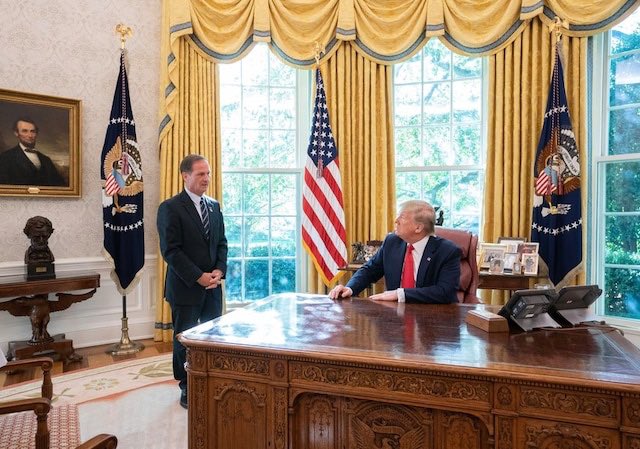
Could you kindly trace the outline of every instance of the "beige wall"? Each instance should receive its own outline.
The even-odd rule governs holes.
[[[102,274],[102,286],[94,299],[72,307],[66,315],[61,312],[52,316],[50,327],[62,327],[61,331],[68,331],[62,323],[75,314],[112,314],[115,325],[115,335],[119,336],[120,297],[109,278],[109,268],[101,254],[103,238],[100,176],[99,169],[101,152],[118,73],[120,42],[114,31],[117,23],[123,23],[133,28],[133,35],[127,42],[127,68],[138,141],[141,149],[145,187],[144,193],[145,245],[148,261],[142,287],[132,294],[130,308],[140,312],[139,320],[147,322],[152,313],[152,290],[157,242],[155,219],[158,200],[158,183],[157,132],[161,0],[0,0],[0,11],[3,17],[0,29],[0,88],[77,99],[82,101],[81,124],[82,197],[75,199],[0,197],[0,275],[22,273],[24,253],[30,243],[22,230],[27,219],[36,215],[47,216],[52,222],[55,230],[49,241],[59,271],[72,271],[89,268]],[[28,325],[27,320],[13,318],[6,312],[0,312],[0,344],[8,340],[13,325],[17,331]],[[13,138],[11,130],[2,129],[2,139]],[[98,310],[99,304],[110,310]]]

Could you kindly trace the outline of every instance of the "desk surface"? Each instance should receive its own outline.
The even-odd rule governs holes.
[[[333,301],[324,296],[283,294],[266,299],[246,308],[237,310],[183,333],[179,339],[190,348],[203,347],[240,350],[258,350],[262,353],[286,355],[310,355],[319,360],[366,363],[394,367],[445,370],[452,373],[477,374],[544,381],[575,383],[578,379],[583,386],[607,382],[614,389],[629,389],[640,393],[640,350],[611,328],[579,328],[563,330],[538,330],[527,333],[487,333],[463,322],[467,311],[475,307],[496,311],[493,306],[460,304],[450,305],[431,305],[384,303],[358,299]],[[407,336],[412,328],[413,336]]]

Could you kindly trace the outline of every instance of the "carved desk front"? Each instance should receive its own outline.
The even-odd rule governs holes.
[[[189,390],[189,449],[258,448],[321,448],[556,449],[619,449],[640,448],[640,350],[609,327],[491,334],[465,324],[464,317],[470,308],[493,308],[482,305],[399,305],[359,299],[333,301],[324,296],[287,294],[275,295],[249,307],[232,312],[181,334],[178,339],[188,348],[187,363]]]

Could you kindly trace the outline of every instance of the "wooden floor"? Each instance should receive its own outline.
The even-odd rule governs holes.
[[[155,356],[160,354],[172,352],[172,343],[154,342],[152,339],[136,341],[145,345],[143,350],[134,354],[118,356],[113,356],[105,352],[113,346],[112,344],[83,348],[77,348],[76,352],[83,356],[82,360],[77,362],[72,362],[64,366],[61,361],[55,361],[52,373],[53,375],[71,372],[76,370],[101,367],[133,359],[137,359]],[[0,387],[9,386],[18,383],[35,379],[40,377],[38,370],[29,370],[31,369],[8,374],[0,373]]]

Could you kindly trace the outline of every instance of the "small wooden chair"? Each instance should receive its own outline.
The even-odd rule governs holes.
[[[46,357],[42,357],[15,361],[5,362],[5,358],[0,349],[0,372],[8,372],[30,368],[35,368],[40,367],[42,371],[43,379],[41,391],[41,397],[35,398],[0,402],[0,415],[5,414],[30,411],[35,412],[37,423],[37,429],[34,436],[36,449],[50,449],[50,433],[47,421],[48,415],[51,409],[51,402],[53,391],[53,387],[51,379],[51,370],[53,366],[53,359]],[[117,446],[117,439],[114,435],[104,434],[100,434],[83,443],[76,447],[76,449],[115,449]]]

